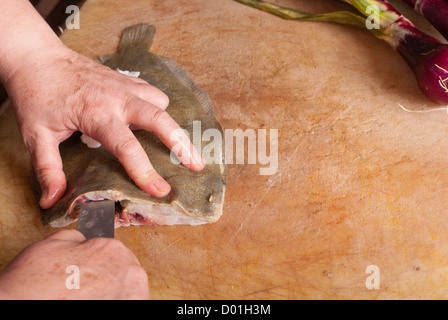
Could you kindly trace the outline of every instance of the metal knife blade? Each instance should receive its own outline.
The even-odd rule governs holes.
[[[112,200],[104,200],[102,201],[96,201],[86,202],[81,204],[77,228],[78,232],[79,231],[88,239],[99,237],[106,238],[114,238],[114,229],[115,207],[115,202]]]

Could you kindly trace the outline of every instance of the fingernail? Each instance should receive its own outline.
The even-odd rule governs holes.
[[[41,195],[40,199],[39,204],[42,205],[42,203],[46,201],[48,197],[48,189],[46,188],[44,188]]]
[[[193,165],[198,166],[204,166],[206,163],[202,156],[201,156],[197,151],[193,146],[192,155]]]
[[[194,154],[193,159],[193,165],[197,166],[201,166],[205,164],[205,162],[203,158],[197,154]]]
[[[51,187],[49,188],[44,188],[40,199],[39,204],[43,209],[47,209],[53,205],[54,205],[54,203],[64,191],[65,190],[65,186],[63,185],[58,186],[55,190],[51,191]]]
[[[61,190],[63,187],[64,186],[61,186],[57,187],[51,195],[47,195],[48,199],[49,200],[53,200]]]
[[[157,179],[154,184],[155,188],[160,192],[165,192],[169,190],[170,188],[170,186],[165,180],[161,179]]]
[[[206,163],[204,159],[202,157],[201,160],[198,162],[197,162],[194,164],[197,169],[202,170],[206,165]]]

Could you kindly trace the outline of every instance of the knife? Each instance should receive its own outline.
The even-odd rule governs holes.
[[[90,201],[81,204],[77,228],[78,232],[79,231],[88,239],[99,237],[106,238],[114,238],[114,229],[115,207],[115,202],[112,200],[104,200],[100,201]]]

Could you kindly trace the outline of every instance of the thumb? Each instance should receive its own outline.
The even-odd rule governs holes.
[[[63,167],[62,160],[59,153],[58,143],[59,142],[52,138],[41,138],[31,145],[28,146],[30,150],[37,179],[42,189],[42,194],[39,203],[42,209],[46,209],[50,208],[59,200],[66,190],[66,182],[65,175],[62,169]]]

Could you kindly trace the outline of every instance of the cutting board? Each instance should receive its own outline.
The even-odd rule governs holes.
[[[158,29],[153,51],[176,60],[211,97],[218,118],[225,129],[278,129],[278,172],[269,176],[260,175],[261,164],[230,164],[223,217],[215,224],[200,226],[154,226],[122,228],[116,231],[116,238],[124,242],[136,255],[148,273],[152,297],[157,299],[353,299],[448,298],[448,206],[445,202],[448,186],[448,116],[446,112],[411,113],[399,108],[398,103],[411,110],[429,110],[437,106],[422,95],[408,66],[387,44],[374,38],[367,31],[333,24],[287,21],[228,0],[128,0],[87,0],[81,11],[80,30],[66,30],[61,38],[69,47],[92,58],[116,52],[122,29],[132,24],[146,22],[156,25]],[[22,143],[12,112],[8,110],[0,119],[0,198],[2,205],[0,220],[0,269],[4,266],[24,247],[57,231],[40,224],[38,207],[30,188],[31,170],[29,156]],[[317,12],[349,7],[334,1],[303,1],[283,0],[276,3]],[[379,288],[366,287],[373,275]]]

